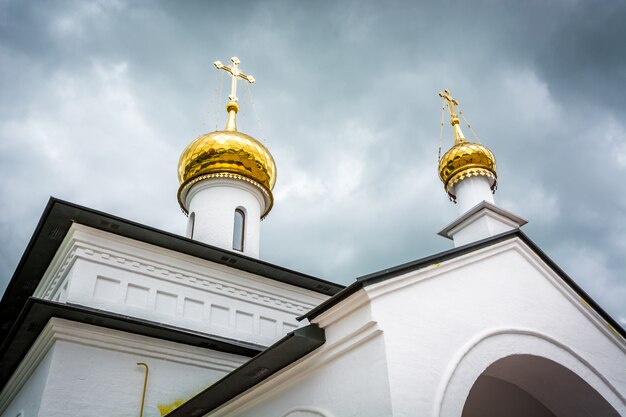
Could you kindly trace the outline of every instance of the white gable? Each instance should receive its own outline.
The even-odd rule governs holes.
[[[314,406],[325,411],[325,416],[359,415],[430,416],[460,416],[472,386],[488,367],[502,358],[527,356],[543,358],[574,374],[601,395],[619,414],[626,415],[626,342],[517,236],[504,241],[449,260],[365,287],[311,320],[325,329],[327,340],[325,344],[300,362],[290,366],[209,415],[214,416],[259,416],[282,415],[297,406]],[[534,393],[545,407],[559,407],[557,415],[568,415],[567,402],[575,404],[586,399],[574,398],[557,404],[550,398],[541,398],[541,393]],[[385,387],[373,387],[369,377],[386,380]]]

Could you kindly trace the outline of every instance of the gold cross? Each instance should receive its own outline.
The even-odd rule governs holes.
[[[214,64],[217,69],[222,69],[229,73],[232,77],[231,86],[231,94],[229,95],[229,99],[234,102],[238,102],[238,98],[236,96],[237,78],[242,78],[250,83],[254,83],[255,81],[254,77],[250,75],[245,74],[239,70],[239,66],[240,62],[237,57],[231,57],[232,66],[227,66],[223,65],[220,61],[215,61]]]
[[[458,101],[451,96],[449,90],[445,89],[443,93],[441,91],[439,94],[440,98],[441,97],[448,102],[449,109],[451,116],[453,120],[457,118],[454,109],[454,105],[458,106],[459,105]]]
[[[441,91],[438,95],[447,101],[451,118],[451,124],[453,127],[455,140],[455,144],[457,144],[465,141],[465,138],[463,134],[459,125],[460,121],[455,113],[454,107],[459,105],[458,101],[451,96],[449,90],[445,89],[443,93]]]

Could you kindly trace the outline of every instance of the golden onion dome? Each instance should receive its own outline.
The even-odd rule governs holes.
[[[178,194],[178,201],[183,211],[187,214],[188,210],[184,203],[186,194],[193,185],[201,180],[213,178],[228,178],[242,180],[257,187],[263,194],[265,201],[265,209],[261,216],[263,218],[269,213],[273,204],[273,197],[272,192],[276,179],[276,167],[273,157],[267,148],[253,137],[237,131],[235,117],[239,108],[236,102],[232,101],[227,104],[226,108],[229,114],[226,129],[202,135],[187,146],[180,156],[178,167],[178,176],[180,183]]]
[[[453,201],[456,201],[456,197],[451,191],[454,186],[464,179],[475,176],[482,176],[491,179],[491,189],[495,192],[497,184],[496,162],[494,154],[484,145],[467,141],[460,127],[460,121],[456,115],[455,106],[458,106],[458,101],[451,96],[448,89],[438,94],[448,104],[451,120],[450,122],[453,128],[455,144],[440,158],[438,169],[440,178],[444,185],[445,190]]]
[[[439,176],[444,185],[445,189],[449,194],[453,186],[462,180],[474,176],[483,176],[492,179],[492,189],[495,189],[497,179],[496,168],[496,160],[494,155],[486,146],[476,143],[464,141],[460,141],[447,151],[439,161]]]

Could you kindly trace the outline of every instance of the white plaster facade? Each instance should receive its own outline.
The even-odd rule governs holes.
[[[73,224],[35,292],[34,297],[65,303],[86,306],[223,337],[268,346],[299,325],[296,318],[328,298],[328,296],[166,249],[80,225]]]
[[[145,370],[138,362],[149,363],[149,373],[144,412],[144,416],[160,416],[159,406],[167,406],[172,402],[185,400],[245,362],[249,358],[99,327],[56,318],[52,318],[38,338],[0,395],[0,417],[15,417],[22,413],[22,417],[38,416],[55,417],[79,416],[84,417],[110,417],[138,415],[144,382]]]
[[[461,416],[470,391],[486,369],[499,360],[526,355],[549,360],[570,371],[603,397],[613,411],[599,415],[626,415],[626,342],[517,236],[450,260],[366,286],[312,320],[326,331],[326,343],[303,359],[289,366],[208,415],[216,417],[327,416],[376,416]],[[579,416],[586,412],[585,398],[565,396],[561,393],[539,395],[540,402],[555,415]],[[527,411],[536,405],[529,400],[518,406]],[[537,387],[542,387],[542,381],[534,381]]]

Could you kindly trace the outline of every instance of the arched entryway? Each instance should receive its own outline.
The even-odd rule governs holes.
[[[515,417],[527,416],[546,417],[580,417],[584,416],[605,417],[619,417],[619,413],[592,387],[574,372],[551,360],[536,355],[520,354],[506,357],[498,360],[489,366],[477,379],[471,389],[464,405],[462,417],[498,417],[502,416]]]

